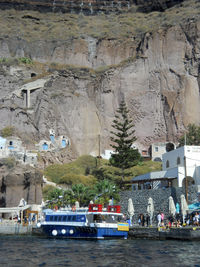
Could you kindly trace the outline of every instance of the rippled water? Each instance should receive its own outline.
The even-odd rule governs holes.
[[[163,241],[141,240],[103,240],[99,241],[73,240],[49,239],[34,237],[10,236],[8,237],[4,236],[0,238],[0,266],[18,266],[22,267],[33,266],[96,266],[166,266],[170,267],[177,266],[200,266],[200,242]]]

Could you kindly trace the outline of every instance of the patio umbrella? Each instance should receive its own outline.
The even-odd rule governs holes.
[[[148,202],[147,211],[150,217],[150,223],[152,226],[152,221],[154,210],[153,198],[152,200],[151,196],[148,200]]]
[[[185,215],[187,214],[188,206],[184,195],[182,193],[181,198],[181,210],[183,218],[183,223],[184,221]]]
[[[169,213],[174,216],[176,212],[176,209],[173,198],[171,195],[169,198]]]
[[[130,217],[130,221],[132,225],[132,218],[134,214],[134,208],[133,203],[131,198],[129,198],[128,201],[128,213]]]

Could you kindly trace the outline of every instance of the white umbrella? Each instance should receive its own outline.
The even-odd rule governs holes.
[[[184,221],[185,215],[187,214],[188,206],[184,195],[182,193],[181,198],[181,210],[183,218],[183,223]]]
[[[170,196],[169,199],[169,213],[173,215],[174,216],[176,212],[176,209],[174,201],[172,196]]]
[[[148,202],[147,211],[150,217],[150,223],[152,226],[152,221],[154,210],[153,198],[152,200],[151,196],[148,200]]]
[[[132,218],[134,214],[134,208],[133,203],[131,198],[129,198],[128,201],[128,213],[130,217],[131,225],[132,223]]]

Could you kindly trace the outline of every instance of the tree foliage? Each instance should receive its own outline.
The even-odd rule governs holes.
[[[180,137],[179,142],[179,146],[183,146],[185,143],[186,142],[186,145],[194,145],[199,146],[200,144],[200,126],[198,126],[194,124],[189,124],[187,127],[186,134],[184,134],[184,135]],[[186,136],[186,140],[185,139]]]
[[[137,149],[132,148],[133,142],[137,141],[136,140],[134,126],[133,122],[129,117],[129,111],[124,101],[122,101],[119,107],[116,111],[115,120],[114,118],[112,126],[114,130],[115,131],[111,131],[111,135],[112,135],[110,139],[112,143],[111,146],[114,150],[114,152],[111,156],[110,160],[110,164],[115,167],[117,167],[121,169],[122,180],[124,180],[125,172],[123,171],[133,166],[137,165],[140,160],[141,162],[141,156]]]
[[[96,203],[108,204],[108,201],[112,196],[115,201],[119,201],[119,196],[117,188],[115,184],[114,183],[107,180],[103,180],[96,183],[93,187],[82,185],[84,184],[74,184],[71,189],[64,190],[59,188],[53,188],[52,186],[44,188],[43,191],[44,199],[49,201],[49,207],[60,206],[58,207],[69,205],[74,205],[77,200],[81,206],[88,206],[89,202],[92,200],[98,202]]]

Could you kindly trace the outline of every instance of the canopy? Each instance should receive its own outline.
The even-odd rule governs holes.
[[[128,201],[128,214],[132,217],[134,214],[134,208],[133,203],[131,198],[129,198]]]
[[[176,168],[172,168],[164,171],[159,171],[151,172],[141,175],[134,177],[133,176],[132,182],[136,182],[145,181],[168,180],[172,180],[177,178],[178,176],[178,169]]]
[[[184,195],[182,193],[181,198],[181,211],[183,216],[185,216],[187,214],[188,206]]]
[[[150,216],[153,216],[154,210],[153,198],[152,200],[151,196],[148,200],[148,202],[147,211]]]
[[[174,216],[176,212],[176,209],[173,198],[171,195],[169,198],[169,213]]]
[[[199,211],[200,207],[200,202],[196,202],[198,203],[195,203],[188,205],[189,210],[197,210],[198,209]]]

